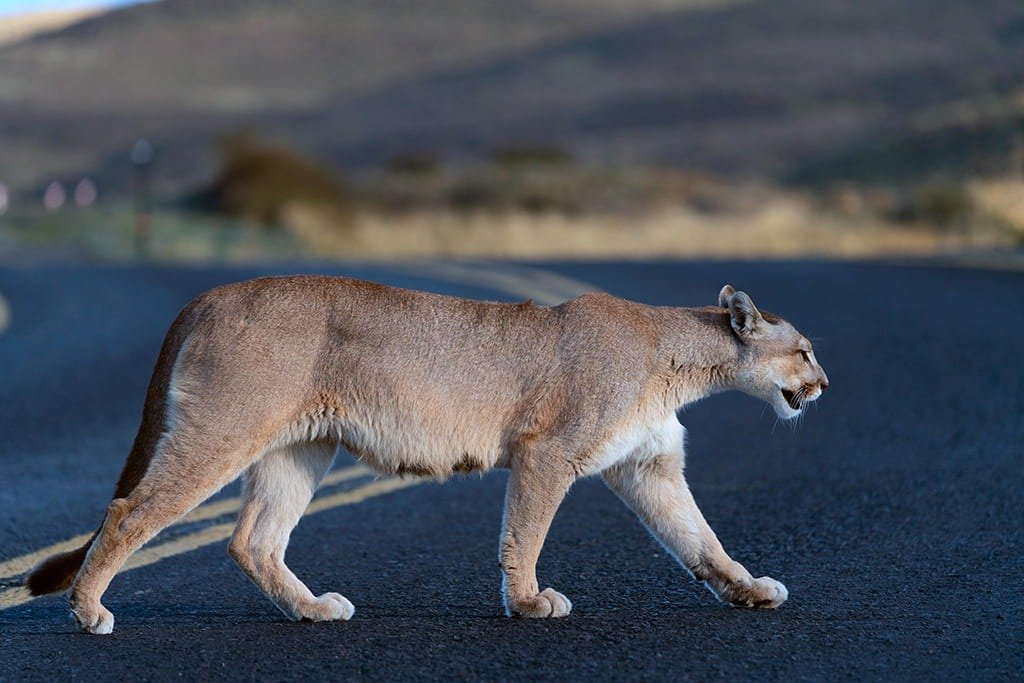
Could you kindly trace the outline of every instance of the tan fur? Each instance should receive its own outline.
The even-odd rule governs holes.
[[[759,312],[746,294],[723,287],[718,307],[695,309],[651,307],[603,294],[588,294],[555,307],[470,301],[341,278],[293,277],[260,279],[215,289],[189,304],[169,334],[154,373],[140,434],[104,521],[71,585],[71,609],[86,632],[110,633],[114,618],[99,602],[111,579],[133,551],[244,471],[245,501],[228,551],[244,571],[292,619],[348,619],[353,605],[336,592],[316,597],[283,563],[288,538],[340,444],[382,473],[439,477],[500,467],[510,469],[500,553],[507,613],[533,617],[563,617],[572,609],[569,599],[552,589],[540,590],[534,569],[549,526],[562,497],[578,477],[599,473],[675,557],[722,599],[741,606],[776,607],[787,598],[785,586],[769,578],[755,579],[726,553],[694,503],[683,476],[683,431],[674,411],[712,393],[735,388],[767,400],[784,419],[798,415],[802,403],[816,399],[828,384],[807,340],[783,320]],[[78,565],[67,558],[38,570],[41,589],[65,584]]]

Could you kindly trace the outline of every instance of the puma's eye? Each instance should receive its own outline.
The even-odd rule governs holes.
[[[801,350],[799,352],[801,355],[804,361],[809,364],[810,362],[810,357],[807,351]]]

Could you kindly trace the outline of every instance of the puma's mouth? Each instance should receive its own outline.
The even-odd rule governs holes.
[[[794,410],[801,410],[804,392],[800,391],[795,392],[782,388],[780,390],[786,403]]]

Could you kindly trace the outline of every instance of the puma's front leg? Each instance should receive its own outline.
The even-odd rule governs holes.
[[[564,595],[550,588],[540,591],[536,575],[536,564],[553,517],[574,478],[572,471],[564,462],[560,463],[565,468],[545,467],[531,455],[513,460],[507,490],[500,553],[500,562],[503,574],[503,595],[507,614],[529,617],[561,617],[570,614],[572,604]]]
[[[608,485],[638,516],[657,539],[699,580],[705,583],[721,600],[736,605],[748,607],[776,608],[788,598],[788,592],[783,584],[768,577],[755,578],[739,563],[730,558],[699,510],[686,483],[680,454],[660,456],[648,459],[630,459],[606,470],[603,475]]]

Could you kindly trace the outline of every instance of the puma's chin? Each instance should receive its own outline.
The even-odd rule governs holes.
[[[774,409],[778,416],[783,419],[792,419],[798,417],[802,412],[802,403],[799,392],[790,391],[780,387],[776,393],[772,403]]]

